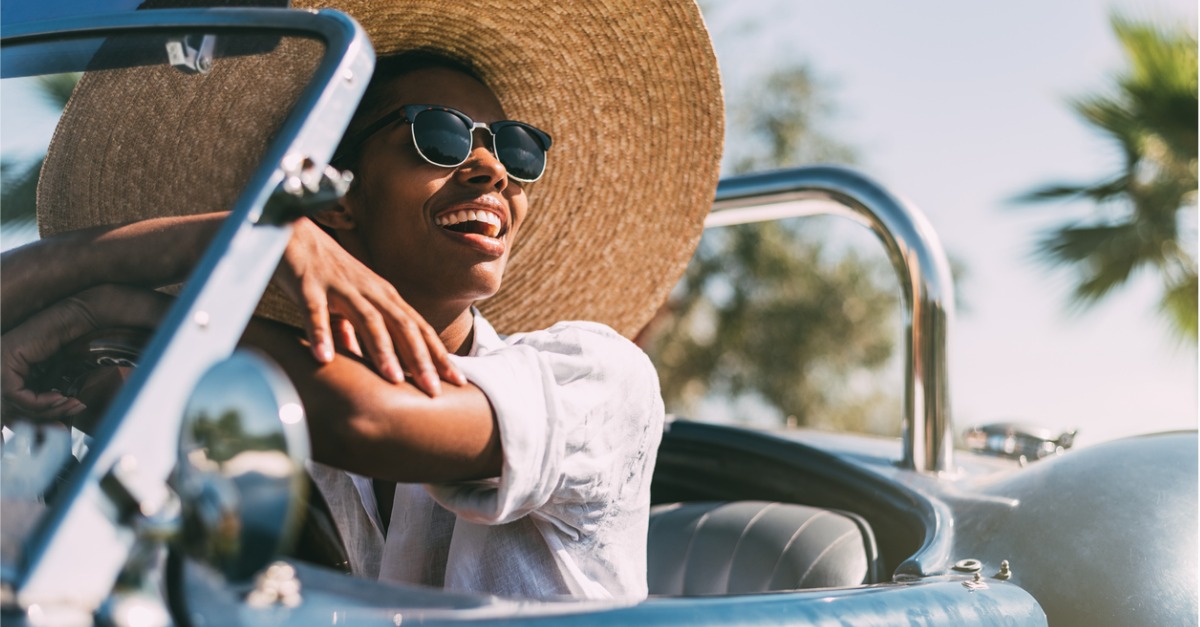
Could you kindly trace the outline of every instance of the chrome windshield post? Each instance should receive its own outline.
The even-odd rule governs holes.
[[[12,575],[16,606],[92,615],[104,605],[142,540],[129,512],[148,518],[164,508],[176,464],[185,407],[194,388],[208,368],[232,354],[291,238],[291,219],[337,192],[346,180],[329,172],[329,181],[320,178],[363,93],[374,68],[375,55],[364,30],[350,17],[334,10],[308,11],[265,8],[182,9],[74,15],[48,22],[5,23],[0,31],[5,77],[47,73],[43,64],[58,71],[85,69],[104,38],[171,37],[180,32],[218,33],[225,38],[265,36],[299,38],[320,42],[320,56],[285,119],[280,124],[221,227],[142,354],[142,360],[105,412],[88,451],[60,489],[55,502],[34,530]],[[197,74],[207,64],[192,57]],[[283,203],[279,188],[292,200]]]
[[[954,299],[950,269],[939,239],[920,210],[859,173],[842,167],[816,166],[727,178],[719,183],[713,210],[706,222],[706,228],[818,214],[843,215],[869,228],[884,245],[901,283],[906,340],[903,467],[930,473],[950,473],[953,469],[953,436],[947,384],[947,326],[953,317]]]

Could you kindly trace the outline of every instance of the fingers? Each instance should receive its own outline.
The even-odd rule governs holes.
[[[431,397],[440,393],[442,378],[460,386],[465,384],[465,378],[452,363],[442,341],[424,319],[402,299],[394,287],[346,251],[331,237],[305,220],[295,229],[274,280],[308,312],[305,324],[313,354],[321,364],[332,360],[335,345],[358,355],[367,357],[384,379],[397,383],[405,380],[405,369],[412,374],[412,383]]]
[[[465,385],[466,379],[453,363],[442,341],[432,327],[389,286],[382,295],[370,300],[358,293],[337,296],[330,299],[332,309],[345,310],[343,324],[350,328],[343,333],[346,347],[352,342],[359,349],[358,354],[367,356],[384,377],[394,382],[404,381],[407,371],[413,384],[431,397],[441,394],[441,379],[457,385]]]
[[[4,391],[4,410],[6,415],[12,412],[26,418],[51,419],[70,417],[81,413],[87,410],[87,405],[78,399],[64,396],[60,393],[55,391],[36,393],[24,387],[18,389]]]
[[[389,318],[391,336],[398,340],[396,344],[401,358],[412,374],[414,384],[431,396],[436,396],[441,393],[440,378],[431,358],[430,349],[441,344],[440,340],[436,339],[431,346],[422,328],[429,326],[422,320],[418,321],[411,318],[397,319]]]
[[[351,310],[347,316],[354,324],[359,336],[360,346],[383,377],[395,383],[404,381],[404,374],[396,354],[391,333],[383,315],[365,299],[357,295],[351,303]],[[402,346],[406,340],[403,336],[396,338]],[[416,384],[423,389],[418,379]]]
[[[29,318],[3,335],[0,345],[0,398],[3,408],[33,418],[53,418],[77,415],[88,409],[87,404],[75,398],[69,398],[56,391],[35,392],[28,387],[34,366],[53,356],[73,341],[98,328],[110,326],[153,326],[158,320],[167,306],[163,296],[137,289],[117,286],[98,286],[58,302]]]
[[[0,379],[0,404],[3,408],[6,420],[14,414],[27,418],[58,418],[77,414],[87,409],[86,405],[77,399],[66,396],[55,390],[36,392],[27,387],[30,362],[25,361],[24,350],[12,350],[13,345],[23,341],[19,333],[11,332],[4,336],[5,344],[2,361],[2,375]]]
[[[303,289],[308,315],[305,321],[306,330],[313,355],[321,363],[329,363],[334,357],[334,344],[330,324],[330,316],[327,299],[323,289],[312,282],[304,284]]]
[[[455,385],[462,386],[468,384],[465,376],[450,359],[450,355],[441,339],[427,323],[422,329],[426,343],[430,350],[430,355],[437,373],[443,379]]]
[[[359,343],[353,326],[351,322],[345,318],[340,316],[331,316],[331,321],[333,332],[335,346],[359,357],[363,356],[362,348]]]
[[[86,322],[67,314],[76,310],[76,305],[63,301],[25,321],[4,335],[0,348],[0,396],[6,414],[12,411],[28,418],[46,417],[51,418],[64,416],[73,411],[78,412],[82,404],[54,391],[38,393],[28,388],[28,381],[33,366],[52,356],[57,350],[74,338],[89,330]]]
[[[383,295],[375,304],[386,323],[389,336],[376,338],[380,341],[394,346],[399,358],[412,376],[413,383],[432,397],[441,393],[441,379],[460,386],[466,384],[466,378],[452,362],[444,343],[433,328],[401,298],[394,288],[388,286]]]

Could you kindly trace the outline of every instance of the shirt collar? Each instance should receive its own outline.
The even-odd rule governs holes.
[[[502,338],[482,315],[478,309],[472,306],[473,324],[473,341],[468,356],[480,356],[504,346],[505,342]]]

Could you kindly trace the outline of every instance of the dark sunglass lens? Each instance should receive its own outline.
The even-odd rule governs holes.
[[[534,180],[540,177],[545,167],[545,148],[529,130],[517,125],[507,125],[497,131],[495,141],[498,159],[505,167],[511,176],[528,181]]]
[[[426,110],[417,114],[413,122],[413,134],[417,148],[425,158],[436,164],[446,166],[455,166],[463,162],[471,152],[472,138],[464,122],[452,113],[436,110]]]

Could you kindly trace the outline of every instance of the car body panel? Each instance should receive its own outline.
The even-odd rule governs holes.
[[[895,458],[863,454],[862,438],[798,432],[757,432],[740,428],[675,421],[664,438],[654,485],[654,500],[760,499],[794,502],[856,512],[871,523],[886,565],[900,582],[954,574],[959,561],[975,560],[988,581],[994,581],[1003,561],[1009,563],[1009,580],[1030,592],[1046,610],[1052,624],[1168,624],[1197,614],[1197,471],[1197,433],[1193,431],[1149,435],[1108,442],[1028,464],[958,451],[959,471],[954,477],[933,477],[903,469]],[[875,441],[873,451],[898,450],[898,442]],[[805,442],[812,437],[823,449]],[[838,441],[851,446],[837,450]]]

